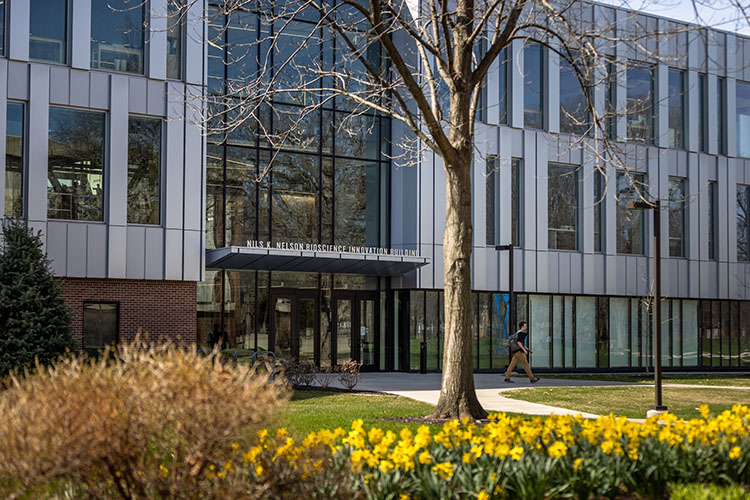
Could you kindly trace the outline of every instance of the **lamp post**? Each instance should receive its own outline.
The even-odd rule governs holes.
[[[511,331],[515,331],[516,326],[515,321],[515,316],[514,285],[514,248],[513,244],[509,244],[505,245],[496,245],[494,249],[503,251],[508,249],[509,253],[509,305],[510,309],[509,320],[510,323],[509,328],[509,336]]]
[[[633,210],[647,210],[652,209],[654,222],[653,224],[654,254],[654,271],[655,275],[654,282],[654,360],[655,400],[655,404],[647,413],[648,417],[666,412],[668,407],[663,404],[662,398],[662,394],[661,335],[661,257],[660,202],[658,199],[653,201],[631,201],[627,203],[627,208]]]

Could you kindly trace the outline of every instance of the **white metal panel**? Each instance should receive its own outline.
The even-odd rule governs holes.
[[[47,185],[48,163],[48,139],[46,133],[30,133],[28,139],[27,192],[27,218],[31,221],[45,222],[47,218]],[[49,119],[49,66],[40,64],[30,64],[30,98],[28,116],[28,131],[47,131]]]
[[[10,59],[25,61],[29,61],[29,44],[30,22],[30,0],[14,0],[5,4],[8,6],[8,22],[7,26],[8,34],[7,38],[8,44],[8,55]]]

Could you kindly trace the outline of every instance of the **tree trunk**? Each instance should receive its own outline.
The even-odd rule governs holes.
[[[444,238],[444,303],[445,333],[442,378],[440,398],[432,416],[438,418],[457,418],[470,417],[474,419],[486,418],[487,413],[481,406],[476,396],[473,374],[472,335],[472,298],[471,275],[472,233],[472,207],[471,164],[472,148],[468,147],[458,151],[458,165],[449,165],[444,159],[446,176],[446,226]]]

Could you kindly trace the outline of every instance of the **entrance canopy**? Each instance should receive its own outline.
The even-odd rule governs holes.
[[[366,253],[293,250],[287,249],[229,246],[206,251],[206,268],[216,270],[256,270],[368,275],[375,276],[398,276],[415,270],[429,263],[427,257]]]

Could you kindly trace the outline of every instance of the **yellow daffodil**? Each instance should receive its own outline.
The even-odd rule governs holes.
[[[442,479],[446,480],[452,477],[454,472],[453,465],[449,462],[442,462],[432,467],[432,472],[441,477]]]
[[[735,460],[739,458],[741,455],[741,449],[736,446],[731,449],[729,453],[729,457],[731,460]]]

